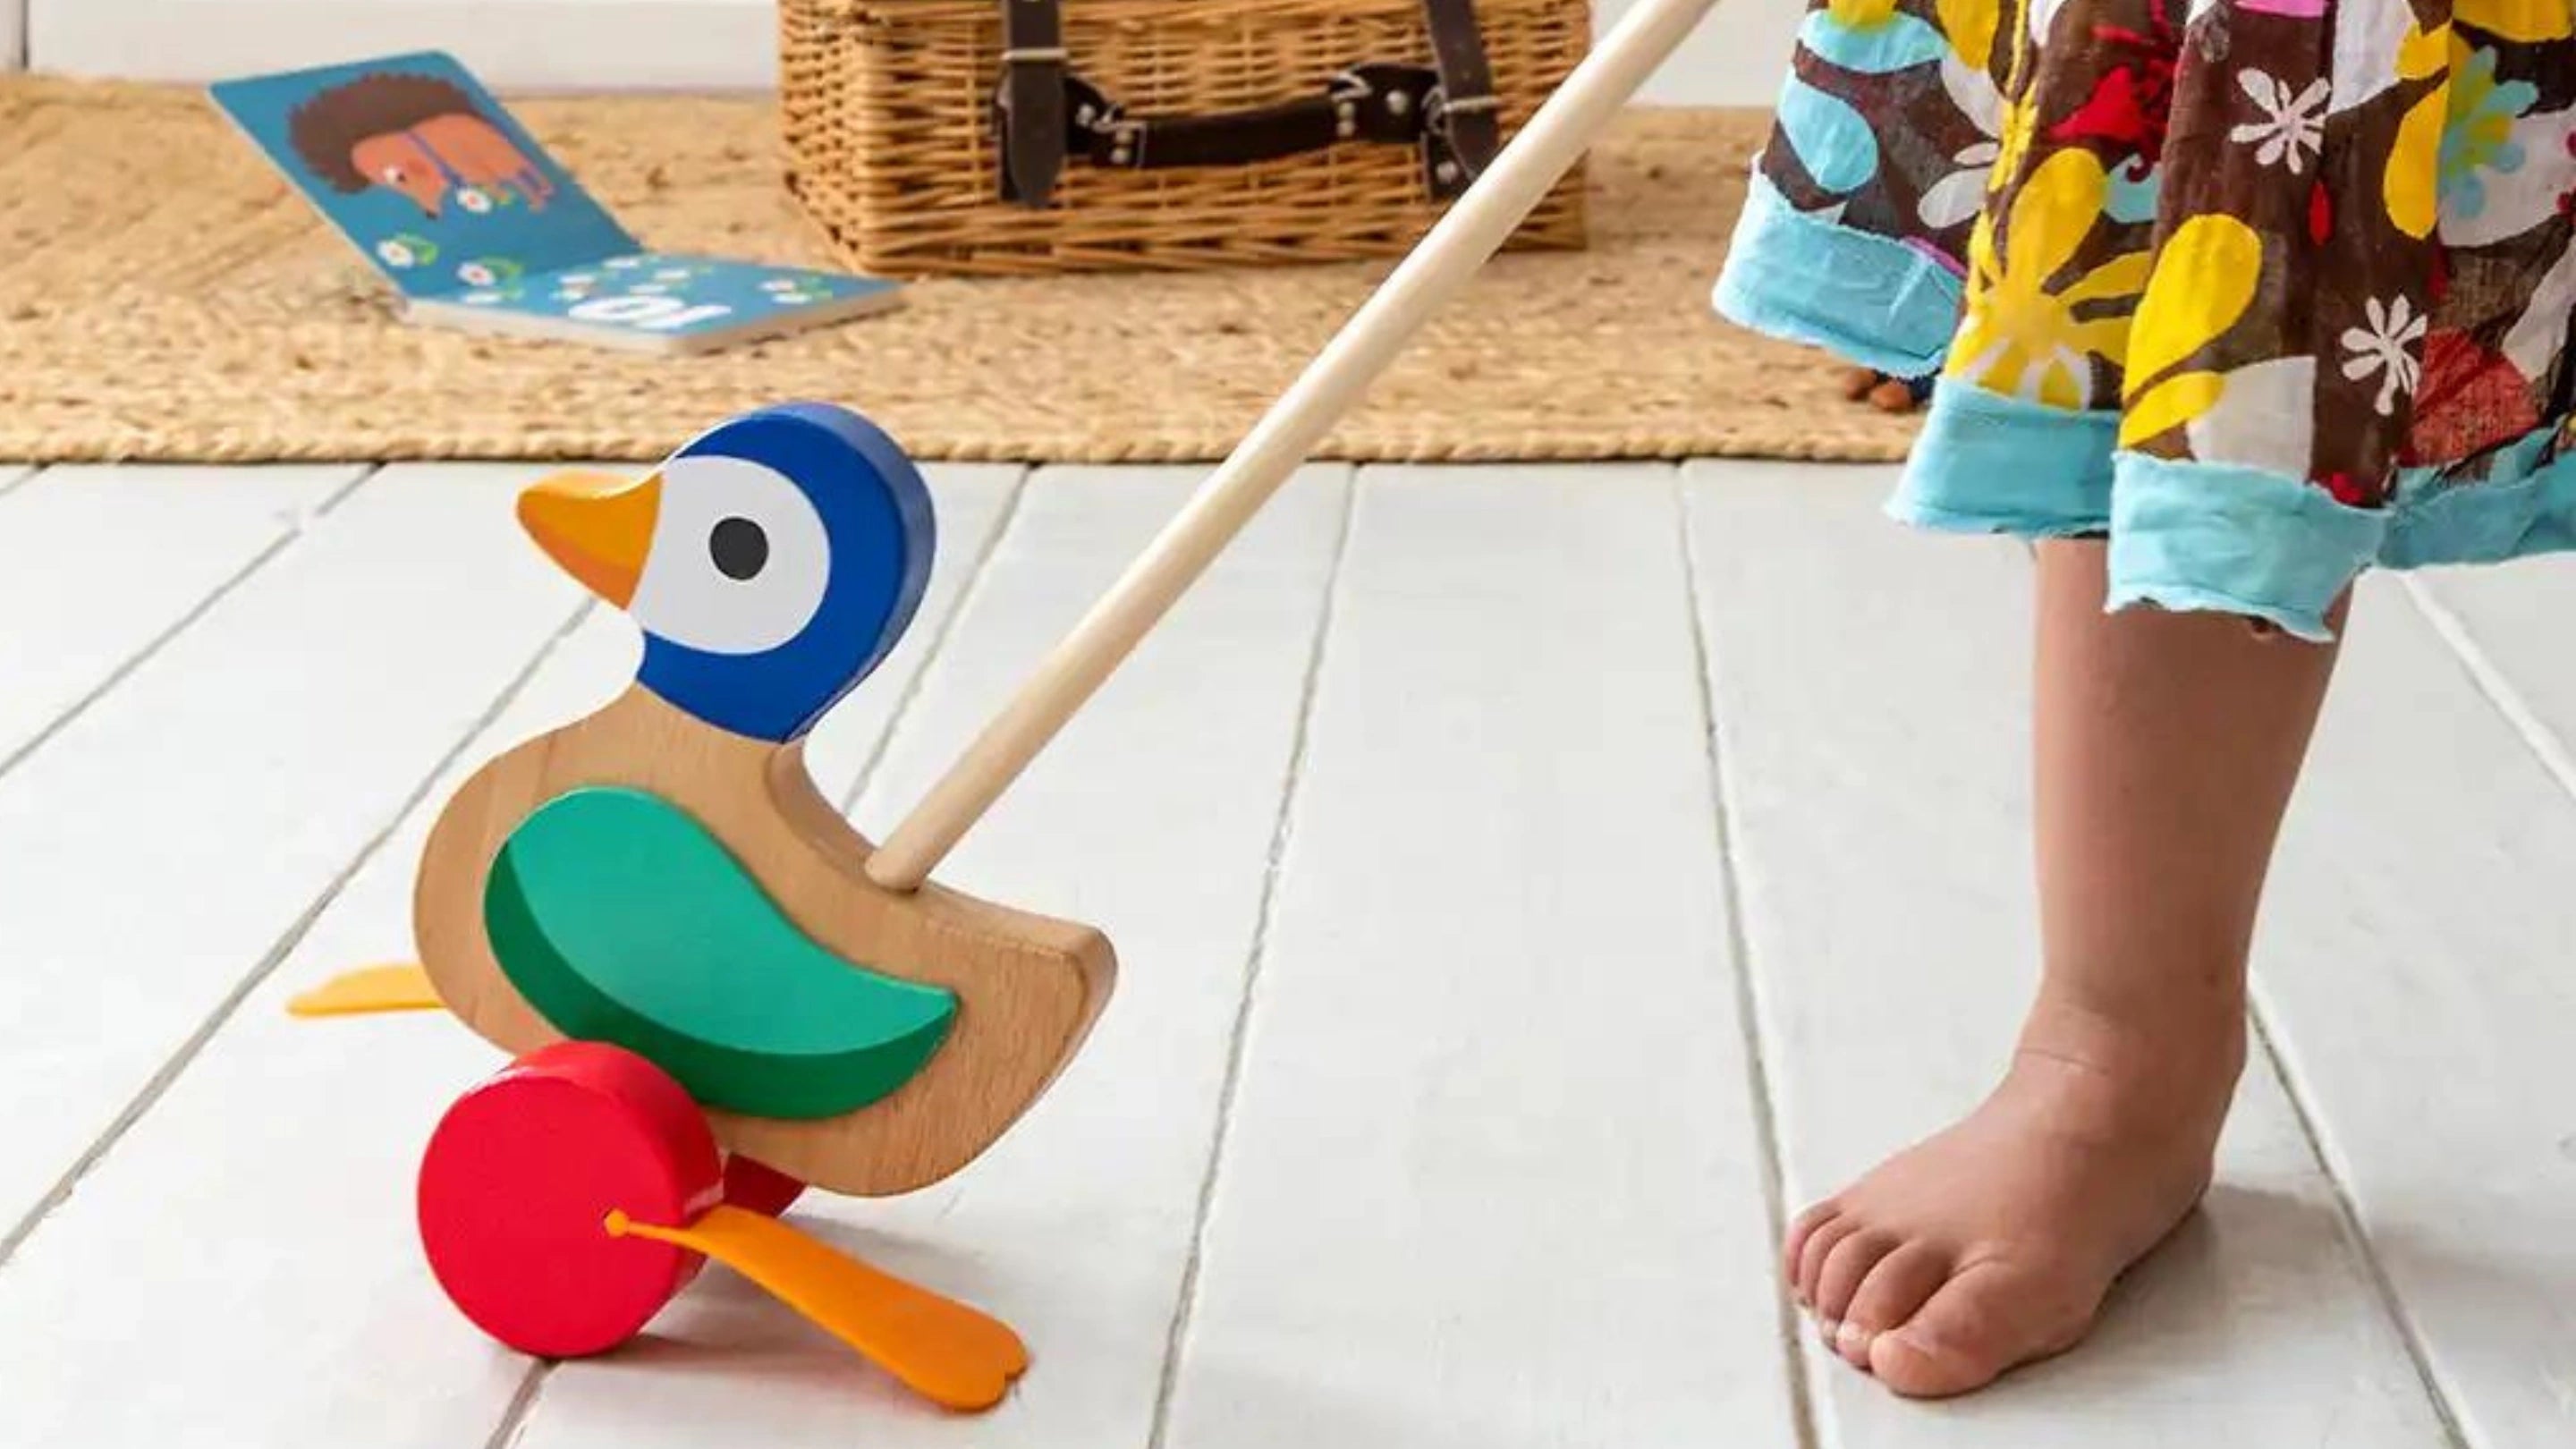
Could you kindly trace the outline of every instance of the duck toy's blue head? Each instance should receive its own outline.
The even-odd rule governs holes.
[[[798,738],[881,662],[910,624],[929,576],[936,540],[931,500],[916,468],[887,434],[853,412],[826,404],[796,403],[747,412],[707,430],[641,479],[586,473],[555,474],[524,491],[517,506],[521,523],[556,564],[636,621],[645,638],[637,683],[688,715],[731,733],[782,743]]]

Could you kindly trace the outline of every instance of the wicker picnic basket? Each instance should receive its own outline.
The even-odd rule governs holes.
[[[1391,255],[1408,249],[1584,55],[1592,34],[1588,0],[781,0],[782,101],[789,186],[851,264],[882,275],[1001,274],[1333,260]],[[1510,245],[1579,249],[1585,238],[1580,167],[1533,212]]]

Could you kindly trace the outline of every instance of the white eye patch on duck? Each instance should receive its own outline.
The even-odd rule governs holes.
[[[663,469],[661,498],[650,553],[629,610],[646,630],[676,644],[711,653],[744,655],[762,653],[795,639],[813,619],[830,581],[830,551],[824,523],[806,494],[782,475],[746,459],[710,455],[675,458]]]

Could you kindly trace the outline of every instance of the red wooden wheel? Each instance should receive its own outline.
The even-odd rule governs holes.
[[[724,1200],[730,1205],[771,1217],[779,1216],[800,1197],[807,1186],[803,1181],[748,1157],[733,1155],[726,1160],[723,1177]]]
[[[693,1252],[637,1236],[612,1237],[603,1226],[611,1210],[643,1223],[682,1226],[722,1199],[723,1166],[711,1131],[701,1111],[675,1081],[638,1055],[600,1043],[566,1041],[523,1057],[452,1104],[431,1137],[421,1167],[417,1198],[419,1226],[431,1270],[459,1310],[486,1333],[520,1351],[548,1358],[602,1353],[632,1338],[694,1275],[704,1260]]]

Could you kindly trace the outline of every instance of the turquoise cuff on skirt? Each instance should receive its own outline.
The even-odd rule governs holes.
[[[1938,370],[1956,326],[1962,299],[1961,280],[1928,255],[1897,241],[1794,209],[1771,182],[1756,172],[1712,298],[1720,316],[1763,334],[1827,349],[1864,367],[1899,378],[1922,378]]]
[[[2576,549],[2576,452],[2551,457],[2549,429],[2523,439],[2496,455],[2478,481],[2446,480],[2437,468],[2401,472],[2394,502],[2381,509],[2352,508],[2316,485],[2267,470],[2229,464],[2168,459],[2117,448],[2118,414],[2049,407],[1944,379],[1887,511],[1904,522],[1945,531],[2003,533],[2025,538],[2104,537],[2109,541],[2107,608],[2145,604],[2259,617],[2302,639],[2328,640],[2327,614],[2356,576],[2373,565],[2395,569],[2501,560]]]
[[[2107,537],[2110,609],[2139,604],[2256,616],[2302,638],[2327,639],[2331,606],[2364,568],[2487,562],[2576,549],[2576,448],[2560,454],[2555,430],[2543,428],[2490,456],[2474,481],[2433,466],[2402,471],[2388,507],[2354,509],[2308,481],[2244,465],[2168,459],[2119,449],[2117,411],[2059,409],[1943,378],[1887,511],[1923,528],[2035,538]],[[1833,212],[1799,212],[1757,171],[1712,299],[1721,316],[1764,334],[1828,350],[1862,367],[1912,380],[1938,372],[1956,330],[1962,299],[1961,280],[1926,251],[1840,223]]]

